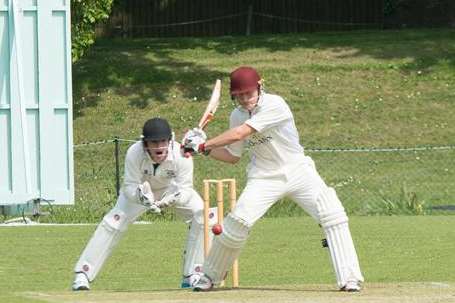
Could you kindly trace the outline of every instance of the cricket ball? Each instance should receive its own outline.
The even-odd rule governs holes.
[[[218,224],[216,224],[212,227],[212,231],[214,235],[218,235],[222,233],[223,229],[222,231],[222,225]]]

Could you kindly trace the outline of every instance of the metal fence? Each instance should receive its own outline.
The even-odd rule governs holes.
[[[245,0],[197,0],[187,1],[153,0],[149,1],[137,0],[120,0],[115,2],[111,15],[106,23],[98,25],[97,31],[99,36],[160,37],[175,37],[236,35],[308,32],[329,30],[333,31],[346,30],[419,27],[446,27],[455,25],[455,0],[351,0],[347,1],[331,0]]]
[[[335,188],[349,214],[367,215],[403,213],[402,206],[410,214],[418,214],[420,206],[423,213],[450,213],[455,204],[455,146],[434,146],[432,147],[392,148],[321,149],[307,148],[305,152],[315,160],[319,173],[329,185]],[[134,140],[116,139],[99,142],[76,145],[74,150],[75,160],[76,204],[73,212],[88,213],[97,220],[114,205],[123,175],[123,162],[127,148]],[[238,165],[229,165],[210,159],[199,157],[194,158],[195,163],[194,182],[196,190],[201,191],[202,180],[206,178],[222,178],[233,177],[237,179],[239,194],[246,183],[245,168],[249,157],[245,156]],[[283,200],[270,210],[269,216],[301,214],[301,210],[289,201]],[[89,221],[92,218],[79,218],[75,217],[70,220]]]
[[[114,7],[108,22],[98,29],[104,36],[155,37],[202,36],[239,35],[254,33],[282,33],[330,30],[341,30],[375,28],[382,28],[384,0],[352,0],[348,1],[328,0],[283,0],[279,1],[269,0],[252,0],[248,1],[238,0],[225,1],[221,0],[204,0],[182,1],[156,0],[151,1],[135,0],[124,0],[117,3]]]

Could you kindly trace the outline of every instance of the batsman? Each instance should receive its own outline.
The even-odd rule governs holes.
[[[299,136],[291,110],[281,96],[264,93],[261,79],[257,71],[252,67],[242,66],[230,73],[230,95],[240,105],[230,114],[230,129],[208,141],[205,133],[199,128],[188,131],[183,138],[184,149],[194,154],[210,155],[214,159],[234,164],[238,162],[244,150],[248,149],[251,155],[251,160],[248,166],[247,184],[240,196],[235,207],[225,218],[223,224],[223,233],[214,238],[211,249],[203,264],[203,272],[194,287],[194,291],[205,291],[210,290],[224,279],[228,270],[239,255],[247,240],[250,231],[255,222],[262,217],[273,204],[284,197],[289,197],[317,221],[324,231],[339,289],[343,291],[360,291],[363,280],[357,255],[348,225],[348,217],[334,189],[326,185],[318,173],[312,159],[304,154],[304,149],[299,142]]]
[[[182,288],[192,287],[197,273],[200,269],[204,259],[203,244],[204,240],[203,203],[201,197],[193,188],[193,165],[192,158],[184,157],[181,152],[180,144],[174,141],[170,125],[165,119],[154,118],[147,121],[143,127],[142,140],[135,143],[128,149],[125,160],[124,182],[116,204],[104,217],[88,243],[74,268],[75,276],[72,289],[76,291],[90,289],[90,284],[96,277],[103,265],[126,231],[128,226],[132,223],[142,214],[147,211],[159,213],[166,207],[175,206],[176,214],[189,224],[186,246],[184,252]]]

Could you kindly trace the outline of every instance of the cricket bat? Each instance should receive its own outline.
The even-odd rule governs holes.
[[[208,104],[206,108],[204,113],[201,118],[198,125],[198,128],[203,129],[207,126],[207,125],[214,117],[214,115],[218,107],[220,102],[221,92],[221,80],[217,79],[214,87]]]

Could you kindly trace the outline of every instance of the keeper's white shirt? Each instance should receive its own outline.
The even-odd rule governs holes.
[[[156,199],[160,199],[162,193],[169,190],[171,186],[177,187],[181,193],[183,202],[190,195],[193,187],[193,161],[191,157],[187,158],[182,156],[179,143],[174,141],[170,141],[168,149],[168,155],[165,161],[154,168],[154,163],[149,154],[144,148],[141,140],[129,147],[125,159],[124,181],[121,191],[128,199],[137,199],[136,195],[137,187],[145,181],[149,182]]]
[[[269,94],[261,94],[259,98],[258,103],[251,113],[240,106],[235,109],[231,114],[230,119],[230,128],[234,128],[245,123],[258,131],[244,140],[236,142],[226,147],[229,152],[235,156],[240,157],[245,149],[249,149],[251,153],[251,160],[247,169],[249,178],[261,178],[285,176],[287,169],[300,163],[306,161],[303,148],[299,142],[299,137],[292,113],[288,105],[280,96]]]

